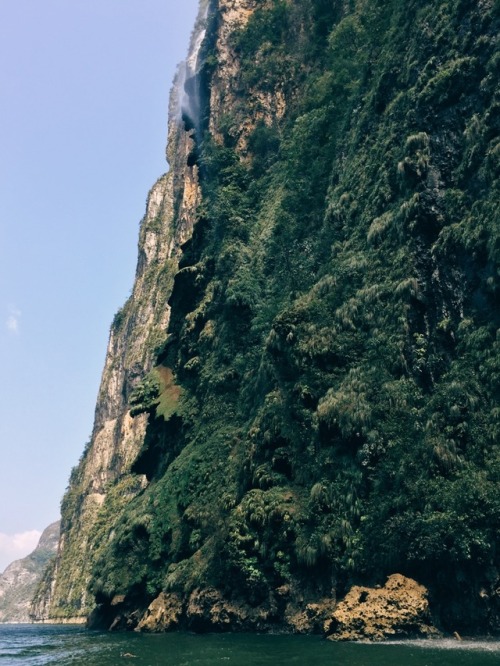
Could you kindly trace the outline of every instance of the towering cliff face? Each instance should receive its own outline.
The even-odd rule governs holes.
[[[131,475],[130,470],[144,439],[147,417],[139,414],[133,419],[130,413],[130,400],[136,386],[147,377],[153,366],[159,348],[164,341],[170,314],[168,303],[182,245],[191,234],[199,201],[198,166],[187,163],[194,146],[193,130],[182,123],[184,93],[179,77],[196,76],[196,59],[200,46],[199,35],[203,27],[197,24],[190,47],[190,64],[178,74],[170,98],[167,156],[172,168],[156,182],[149,193],[145,215],[141,223],[138,250],[139,254],[133,291],[127,302],[115,316],[111,329],[105,364],[98,396],[92,437],[77,467],[73,469],[68,490],[62,504],[62,532],[55,572],[47,576],[46,586],[39,591],[32,610],[34,619],[84,619],[94,607],[94,601],[87,592],[97,548],[110,520],[148,483],[143,475]],[[206,12],[202,3],[199,21]]]
[[[150,629],[279,628],[316,630],[351,585],[382,584],[391,573],[412,577],[428,587],[431,610],[442,627],[471,631],[500,630],[499,496],[499,367],[498,66],[499,2],[458,0],[397,2],[329,0],[216,0],[202,8],[189,59],[179,74],[180,92],[174,93],[170,115],[169,172],[153,190],[141,231],[139,264],[133,296],[114,321],[92,441],[73,477],[63,505],[63,536],[50,614],[91,614],[94,625]]]

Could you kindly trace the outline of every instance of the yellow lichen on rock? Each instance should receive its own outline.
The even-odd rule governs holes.
[[[431,621],[426,588],[415,581],[400,574],[392,574],[388,579],[385,586],[381,588],[373,588],[354,586],[337,606],[330,619],[325,622],[325,630],[330,640],[382,640],[387,638],[416,636],[426,637],[438,634]]]

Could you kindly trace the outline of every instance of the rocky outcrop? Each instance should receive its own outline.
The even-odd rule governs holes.
[[[384,587],[374,588],[354,586],[334,610],[330,619],[325,622],[325,630],[330,640],[340,641],[351,640],[380,640],[390,638],[407,638],[435,636],[439,633],[432,624],[430,614],[426,588],[415,581],[400,574],[394,574],[389,577]]]
[[[86,593],[99,531],[99,519],[103,520],[110,508],[106,501],[109,488],[119,482],[120,490],[116,492],[114,510],[133,498],[145,486],[145,477],[131,479],[127,476],[143,442],[147,420],[144,414],[133,419],[130,415],[129,399],[134,388],[151,369],[157,346],[162,338],[169,316],[168,297],[174,270],[176,245],[171,223],[174,205],[173,198],[172,176],[168,174],[159,179],[149,194],[146,213],[141,225],[136,279],[131,297],[115,317],[111,329],[105,365],[102,377],[91,440],[78,466],[73,470],[68,491],[62,503],[62,533],[50,606],[50,616],[59,618],[85,616],[92,610],[93,602]]]
[[[243,598],[228,598],[219,590],[212,587],[194,589],[187,599],[174,592],[162,592],[153,601],[142,616],[135,610],[127,609],[124,595],[116,596],[106,610],[106,624],[110,630],[134,628],[138,632],[159,633],[181,629],[199,632],[252,631],[278,631],[305,634],[325,634],[331,641],[362,640],[376,641],[393,638],[420,638],[437,637],[439,633],[432,623],[426,588],[414,580],[395,573],[389,577],[384,587],[373,588],[354,586],[339,604],[334,598],[326,597],[314,602],[290,598],[290,594],[278,589],[264,602],[256,606],[249,605]],[[95,626],[103,626],[102,618],[95,617]]]
[[[218,65],[212,80],[210,100],[210,124],[209,128],[213,136],[222,142],[223,138],[221,133],[222,115],[234,115],[238,100],[238,94],[240,66],[239,58],[232,41],[233,34],[245,25],[259,3],[255,0],[219,0],[218,5],[219,18],[215,41],[215,51]],[[241,127],[231,129],[234,131],[241,131]]]
[[[252,630],[263,631],[268,630],[276,615],[277,608],[271,596],[267,603],[254,608],[240,599],[229,600],[220,591],[214,588],[195,589],[190,596],[187,604],[186,613],[187,626],[196,631],[233,631]]]
[[[241,80],[241,58],[236,43],[236,36],[247,24],[255,10],[263,5],[257,0],[219,0],[217,8],[218,18],[214,49],[218,64],[212,78],[210,89],[210,111],[209,128],[213,137],[220,143],[224,143],[224,131],[237,141],[238,153],[246,155],[248,137],[260,120],[269,126],[282,119],[286,110],[286,101],[283,89],[283,81],[269,89],[264,81],[248,86]],[[257,55],[260,61],[265,61],[265,53]]]
[[[0,576],[0,622],[17,623],[30,622],[30,605],[43,576],[49,562],[55,558],[58,544],[60,524],[58,520],[45,529],[35,550],[25,558],[11,563]]]
[[[178,595],[165,593],[162,592],[150,605],[137,626],[137,631],[150,632],[154,633],[171,631],[178,628],[181,620],[183,609],[183,604]]]
[[[284,626],[293,633],[304,634],[323,634],[325,623],[331,616],[336,606],[336,599],[327,597],[314,602],[300,605],[292,603],[288,604],[285,611],[284,620]]]
[[[153,633],[167,632],[179,629],[198,631],[213,631],[217,632],[232,631],[276,631],[278,626],[284,632],[308,634],[313,633],[322,633],[325,620],[331,616],[336,604],[334,599],[328,598],[322,599],[316,603],[301,604],[287,600],[280,589],[264,603],[256,607],[252,607],[242,599],[227,599],[221,591],[214,588],[196,588],[185,602],[178,594],[162,592],[149,606],[134,630]]]
[[[150,605],[137,626],[136,631],[159,632],[171,631],[180,628],[195,631],[214,631],[218,632],[252,630],[268,630],[277,611],[276,604],[271,602],[257,608],[253,608],[240,599],[229,600],[218,590],[214,588],[197,588],[192,592],[187,601],[183,601],[179,595],[174,593],[161,593]]]

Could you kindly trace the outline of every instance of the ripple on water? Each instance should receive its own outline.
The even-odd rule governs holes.
[[[439,639],[420,639],[400,641],[396,640],[383,642],[384,645],[405,645],[409,647],[414,647],[429,650],[458,651],[473,651],[493,653],[500,653],[500,641],[492,639],[466,639],[458,640],[454,638],[441,638]]]
[[[57,627],[45,628],[30,627],[5,630],[0,624],[0,666],[117,666],[121,664],[135,666],[274,666],[496,666],[500,663],[500,642],[484,640],[457,640],[451,639],[396,641],[377,643],[334,643],[309,636],[270,636],[250,634],[194,635],[185,633],[160,635],[116,634],[86,631],[80,628]]]

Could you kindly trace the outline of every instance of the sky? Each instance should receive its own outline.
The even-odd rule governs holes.
[[[59,517],[59,507],[72,467],[77,463],[92,430],[95,405],[112,317],[131,292],[135,271],[138,231],[149,189],[168,167],[165,160],[168,96],[176,66],[185,56],[199,0],[7,0],[0,0],[0,573],[13,560],[27,555],[35,546],[42,530]]]

